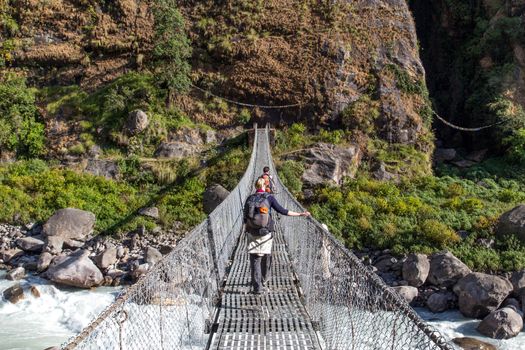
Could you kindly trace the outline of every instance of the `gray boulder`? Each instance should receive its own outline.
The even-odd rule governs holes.
[[[402,273],[403,275],[403,279],[407,281],[410,286],[418,287],[425,283],[429,273],[430,269],[430,263],[428,257],[424,254],[410,254],[407,258],[403,265]]]
[[[53,255],[51,253],[47,252],[43,252],[40,256],[38,260],[37,266],[37,270],[38,272],[42,272],[46,270],[49,266],[51,263],[53,259]]]
[[[520,290],[525,289],[525,270],[521,270],[519,271],[515,271],[511,276],[510,280],[513,286],[513,292],[517,295],[519,294]]]
[[[13,281],[20,280],[25,277],[25,269],[22,267],[18,267],[16,268],[11,270],[6,274],[5,279]]]
[[[89,288],[100,285],[103,281],[103,276],[101,272],[88,256],[90,252],[79,250],[69,256],[57,257],[48,269],[46,273],[47,276],[51,281],[62,284],[82,288]]]
[[[105,159],[89,159],[84,170],[86,172],[98,176],[102,176],[108,179],[120,179],[120,169],[118,165],[117,161]]]
[[[498,350],[495,346],[489,343],[481,341],[481,340],[475,338],[467,337],[459,337],[452,340],[455,344],[459,345],[461,349],[466,350]]]
[[[222,186],[218,184],[214,184],[206,189],[203,195],[203,209],[206,214],[210,214],[223,200],[227,198],[230,192]]]
[[[23,255],[24,253],[22,250],[18,249],[14,248],[16,249],[1,249],[0,252],[0,260],[4,261],[3,262],[3,263],[7,263],[13,259],[14,259]]]
[[[497,236],[515,235],[521,242],[525,243],[525,205],[520,205],[509,211],[502,214],[496,226],[495,232]]]
[[[45,251],[50,253],[53,254],[60,254],[62,251],[64,243],[64,239],[62,237],[58,236],[50,236],[46,238],[46,240]]]
[[[162,142],[157,149],[154,155],[159,158],[181,159],[195,155],[200,152],[201,148],[197,145],[194,145],[178,141],[173,142]]]
[[[145,262],[152,266],[154,265],[161,260],[162,260],[162,254],[156,249],[152,247],[147,247],[145,253]]]
[[[482,273],[471,273],[460,280],[453,289],[458,297],[459,309],[464,316],[474,318],[482,318],[498,308],[512,290],[512,284],[507,280],[500,277]]]
[[[141,208],[138,212],[140,215],[153,218],[153,219],[158,220],[160,217],[159,213],[159,209],[156,207],[144,207],[146,208]]]
[[[25,251],[32,252],[39,252],[43,249],[44,245],[44,241],[36,237],[23,237],[25,238],[20,238],[16,240],[16,245]]]
[[[151,266],[147,263],[143,264],[141,264],[132,270],[131,275],[135,281],[136,280],[137,280],[142,276],[146,274],[150,267]]]
[[[4,289],[3,296],[4,298],[14,304],[15,304],[24,298],[24,293],[22,288],[19,283],[12,286],[10,287],[5,290]]]
[[[455,159],[457,155],[456,149],[452,148],[436,148],[433,155],[433,159],[434,163],[438,164],[447,161],[451,161]]]
[[[471,273],[471,269],[462,262],[451,253],[447,251],[434,254],[431,258],[428,279],[429,282],[437,286],[452,287],[458,280]]]
[[[117,248],[115,247],[109,247],[109,248],[105,250],[94,258],[94,260],[97,266],[102,269],[106,269],[117,262]]]
[[[448,309],[448,297],[446,294],[442,293],[434,293],[427,299],[426,304],[429,310],[434,313],[437,313],[445,311]]]
[[[386,170],[386,166],[384,162],[380,162],[376,164],[375,164],[372,169],[371,168],[373,178],[380,181],[387,181],[398,180],[399,176]]]
[[[410,304],[418,295],[418,289],[414,287],[410,286],[400,286],[396,287],[392,287],[392,289],[396,291],[398,293]]]
[[[523,318],[515,310],[509,307],[506,307],[501,309],[493,311],[481,321],[477,328],[480,333],[489,337],[497,339],[508,339],[517,335],[523,328]]]
[[[147,115],[144,111],[140,110],[136,110],[131,112],[130,112],[128,116],[127,127],[130,134],[137,134],[142,132],[147,128],[149,124],[149,120]]]
[[[63,239],[71,239],[81,241],[85,241],[92,232],[96,220],[94,213],[73,208],[59,209],[44,225],[44,233],[46,237],[57,236]]]

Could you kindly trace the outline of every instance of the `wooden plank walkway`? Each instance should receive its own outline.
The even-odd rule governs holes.
[[[249,258],[246,248],[247,244],[245,234],[241,236],[226,283],[218,316],[218,324],[216,332],[212,334],[209,349],[255,349],[259,350],[270,349],[321,349],[317,336],[310,319],[301,301],[295,284],[291,265],[281,232],[274,233],[271,274],[267,285],[268,291],[261,295],[250,294],[251,285]]]

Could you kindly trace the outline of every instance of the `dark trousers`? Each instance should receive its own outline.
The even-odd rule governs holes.
[[[267,280],[269,277],[271,265],[271,254],[265,254],[261,255],[255,254],[250,254],[251,279],[254,292],[260,292],[263,286],[263,282]]]

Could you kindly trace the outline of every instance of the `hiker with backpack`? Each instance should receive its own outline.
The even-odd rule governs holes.
[[[244,206],[244,221],[248,242],[248,252],[250,256],[251,280],[254,294],[261,294],[264,290],[265,285],[268,278],[271,264],[271,257],[273,238],[272,234],[275,229],[274,221],[271,217],[272,208],[280,214],[290,216],[309,216],[310,212],[295,212],[284,208],[280,205],[272,194],[266,192],[266,180],[260,177],[255,184],[256,192],[248,197]]]
[[[267,166],[266,165],[263,169],[263,174],[259,177],[262,178],[265,180],[265,191],[268,193],[275,193],[275,184],[274,184],[272,176],[270,174],[270,168]]]

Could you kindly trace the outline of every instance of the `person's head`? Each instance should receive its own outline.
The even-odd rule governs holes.
[[[266,182],[264,178],[260,178],[256,181],[255,186],[256,190],[265,190],[266,184]]]
[[[270,169],[268,166],[266,166],[263,168],[263,172],[265,173],[269,173]]]

